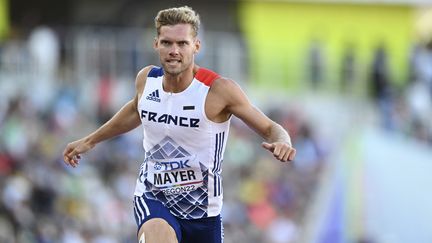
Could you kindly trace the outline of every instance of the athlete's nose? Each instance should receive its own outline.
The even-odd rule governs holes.
[[[169,54],[174,56],[179,54],[179,46],[175,44],[173,44],[170,49]]]

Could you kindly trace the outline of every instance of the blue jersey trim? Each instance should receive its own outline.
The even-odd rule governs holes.
[[[163,68],[161,67],[153,67],[148,74],[148,77],[152,77],[156,78],[162,76],[163,76],[164,72],[163,73]]]

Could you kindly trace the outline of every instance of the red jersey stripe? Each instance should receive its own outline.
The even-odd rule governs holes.
[[[201,82],[210,87],[214,80],[220,78],[220,75],[208,69],[204,68],[199,68],[195,76],[196,79]]]

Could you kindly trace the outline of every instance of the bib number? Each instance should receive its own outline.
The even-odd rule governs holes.
[[[202,172],[201,171],[199,162],[193,157],[185,157],[175,160],[171,159],[165,160],[151,160],[147,161],[148,165],[148,175],[147,179],[152,183],[154,187],[164,192],[165,195],[170,195],[179,194],[187,192],[193,191],[202,186],[203,182]]]

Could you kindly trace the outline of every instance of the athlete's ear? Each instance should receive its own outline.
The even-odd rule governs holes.
[[[195,42],[194,40],[195,49],[194,54],[197,54],[198,53],[200,49],[201,43],[200,39],[196,38]]]
[[[155,49],[157,49],[158,45],[158,37],[156,37],[154,38],[153,47]]]

